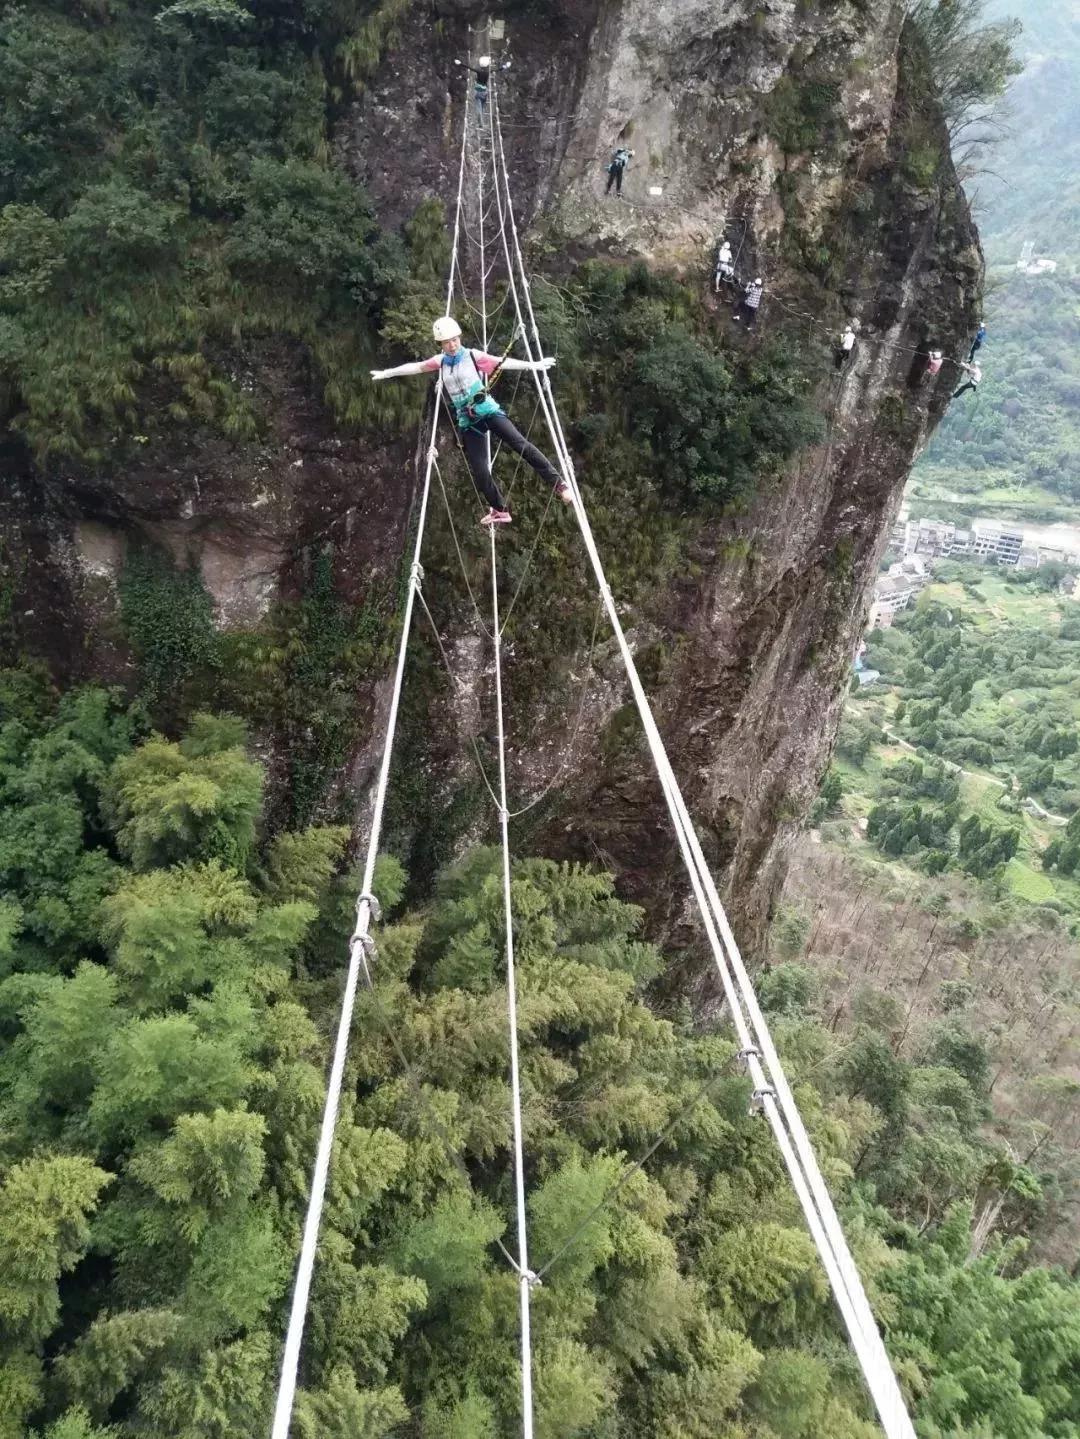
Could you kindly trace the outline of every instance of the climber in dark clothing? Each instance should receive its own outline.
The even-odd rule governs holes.
[[[607,168],[608,179],[604,194],[609,194],[614,184],[616,190],[616,194],[621,197],[623,177],[629,161],[633,158],[635,151],[623,147],[619,147],[613,151],[613,157]]]
[[[464,66],[476,75],[477,79],[474,91],[479,119],[483,123],[488,98],[492,60],[489,55],[480,56],[477,66],[468,65]],[[455,65],[461,66],[461,60],[455,60]],[[509,69],[509,61],[502,68]]]
[[[373,381],[442,371],[444,390],[453,405],[459,437],[475,485],[490,505],[489,513],[480,520],[482,525],[509,524],[511,518],[504,499],[492,477],[488,451],[488,436],[493,436],[517,454],[552,487],[557,497],[569,505],[573,498],[570,488],[544,454],[521,434],[491,396],[485,384],[499,370],[549,370],[556,361],[545,357],[534,362],[495,356],[462,348],[460,327],[452,317],[445,316],[434,322],[433,333],[443,352],[423,361],[407,363],[387,370],[370,372]]]
[[[969,355],[969,362],[974,360],[975,354],[981,347],[983,343],[987,332],[985,324],[980,322],[977,332],[972,343]]]
[[[743,295],[735,309],[734,316],[736,323],[740,323],[745,315],[746,324],[748,329],[753,328],[756,323],[763,293],[763,283],[759,276],[746,285]]]

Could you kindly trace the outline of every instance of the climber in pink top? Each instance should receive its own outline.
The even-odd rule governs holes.
[[[549,370],[556,360],[546,357],[534,362],[507,357],[501,358],[462,347],[461,328],[449,315],[434,322],[433,333],[442,346],[442,353],[425,360],[407,363],[388,370],[370,372],[373,381],[442,371],[444,389],[453,405],[463,450],[477,488],[491,507],[481,524],[509,524],[511,516],[490,471],[488,435],[493,435],[528,463],[566,504],[573,502],[570,488],[544,454],[521,434],[491,396],[484,382],[499,370]]]

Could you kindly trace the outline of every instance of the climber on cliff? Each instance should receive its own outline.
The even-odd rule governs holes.
[[[981,367],[976,363],[960,362],[959,368],[970,377],[954,391],[951,398],[956,399],[968,390],[977,391],[978,386],[981,381],[982,375]]]
[[[477,66],[467,65],[465,67],[477,76],[474,92],[476,101],[479,120],[482,124],[485,118],[486,105],[488,98],[492,60],[489,55],[480,56]],[[510,68],[510,62],[506,62],[501,68],[506,69]],[[461,60],[455,60],[455,65],[462,66]]]
[[[849,322],[838,341],[835,353],[835,369],[843,370],[851,358],[856,342],[856,333],[853,324]]]
[[[546,371],[557,362],[548,356],[535,362],[491,355],[462,347],[460,326],[451,316],[444,316],[434,322],[432,333],[441,346],[441,353],[424,360],[370,373],[373,381],[442,371],[443,386],[452,403],[462,448],[476,487],[491,508],[481,520],[481,525],[508,524],[512,520],[505,501],[491,474],[488,436],[493,436],[517,454],[551,485],[556,495],[567,504],[572,503],[572,491],[547,458],[521,434],[490,395],[489,386],[499,371]]]
[[[933,349],[929,351],[925,375],[929,378],[934,378],[940,373],[943,363],[943,352],[939,349]]]
[[[718,294],[723,283],[729,290],[734,287],[735,273],[730,242],[724,239],[721,244],[717,257],[715,279],[715,290]]]
[[[623,147],[618,147],[612,151],[612,158],[607,167],[608,179],[604,194],[609,194],[614,184],[617,196],[621,198],[623,177],[628,164],[635,154],[634,150]]]
[[[981,320],[972,343],[969,355],[969,362],[974,360],[976,352],[982,347],[987,331],[985,324]]]
[[[740,323],[745,315],[747,328],[752,329],[756,323],[763,293],[763,282],[759,276],[746,285],[744,292],[734,312],[735,323]]]

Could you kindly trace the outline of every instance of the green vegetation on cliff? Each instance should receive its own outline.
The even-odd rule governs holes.
[[[363,28],[351,5],[300,4],[288,12],[226,0],[182,0],[156,12],[119,0],[66,11],[39,1],[8,9],[0,23],[0,365],[6,384],[5,416],[38,453],[100,460],[118,437],[148,438],[165,422],[213,423],[235,438],[257,434],[261,401],[247,356],[261,336],[291,336],[308,346],[340,419],[360,419],[363,364],[386,296],[406,271],[401,245],[380,238],[364,194],[327,160],[329,88],[341,62],[330,58]]]
[[[211,425],[233,439],[257,438],[264,418],[258,347],[272,338],[300,341],[310,356],[322,391],[339,423],[397,425],[416,411],[409,387],[372,387],[365,372],[376,346],[398,341],[427,348],[446,264],[445,216],[436,202],[422,204],[401,237],[380,233],[365,194],[330,158],[328,142],[335,87],[360,82],[405,7],[305,4],[289,15],[225,0],[184,0],[153,14],[120,0],[64,15],[43,0],[31,0],[0,19],[0,368],[4,417],[42,459],[55,455],[101,463],[120,446],[143,445],[171,426]],[[791,364],[781,346],[749,366],[703,342],[703,318],[671,282],[651,281],[644,267],[598,266],[549,304],[546,319],[587,358],[590,410],[607,416],[588,443],[619,439],[629,420],[677,494],[726,499],[744,490],[750,474],[786,454],[807,432]],[[606,380],[596,360],[627,358]]]
[[[198,716],[177,744],[148,733],[105,691],[82,689],[59,700],[32,674],[4,673],[0,730],[0,1315],[0,1435],[78,1439],[171,1434],[210,1439],[263,1434],[316,1127],[353,888],[340,871],[345,831],[319,828],[262,837],[262,778],[235,719]],[[537,1264],[552,1258],[637,1152],[679,1115],[667,1141],[552,1267],[534,1301],[538,1408],[542,1435],[872,1439],[876,1427],[767,1127],[748,1111],[748,1088],[725,1032],[656,1015],[644,997],[664,958],[638,936],[641,913],[617,900],[608,876],[526,859],[514,867],[531,1235]],[[516,1426],[516,1279],[495,1247],[511,1212],[505,998],[500,979],[501,887],[496,856],[481,849],[441,877],[425,909],[401,915],[381,932],[376,994],[359,1002],[308,1334],[295,1432],[316,1439],[405,1434],[493,1439]],[[1079,1422],[1080,1294],[1064,1273],[1024,1266],[1024,1233],[1042,1205],[1039,1172],[1009,1159],[982,1132],[991,1097],[980,1044],[939,1023],[918,1058],[900,1058],[870,1015],[852,1041],[839,1042],[818,1016],[810,971],[785,963],[766,976],[761,989],[925,1439],[1070,1433]],[[402,895],[401,870],[384,861],[377,884],[390,911]]]

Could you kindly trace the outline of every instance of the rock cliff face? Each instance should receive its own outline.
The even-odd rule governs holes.
[[[647,258],[708,289],[716,241],[727,232],[744,278],[760,272],[767,286],[760,330],[796,339],[817,356],[824,435],[737,515],[696,521],[667,586],[626,619],[637,644],[663,656],[650,675],[660,725],[729,898],[735,931],[753,950],[777,886],[785,839],[813,793],[828,757],[870,584],[911,462],[946,405],[952,374],[924,384],[919,353],[931,341],[955,355],[974,326],[983,262],[927,91],[923,57],[898,4],[845,0],[718,4],[713,0],[568,0],[492,8],[440,0],[435,13],[417,4],[366,90],[338,119],[335,155],[368,188],[383,223],[397,225],[426,197],[453,198],[461,80],[451,61],[469,46],[512,61],[502,87],[505,131],[519,206],[555,268],[587,255]],[[125,673],[110,609],[125,540],[142,530],[201,568],[222,625],[255,624],[276,595],[294,591],[314,546],[331,541],[340,593],[354,598],[395,572],[408,518],[414,458],[405,443],[382,448],[334,431],[312,389],[301,355],[285,350],[250,357],[251,381],[272,398],[276,432],[256,450],[196,438],[119,475],[42,475],[20,455],[10,456],[5,526],[24,556],[13,607],[29,641],[67,672]],[[556,802],[536,809],[529,845],[613,864],[628,895],[648,902],[654,927],[679,937],[685,902],[659,794],[639,746],[610,740],[627,698],[603,640],[584,686],[515,708],[512,759],[516,789],[531,795],[552,784]],[[614,143],[634,147],[623,202],[603,198],[604,165]],[[862,324],[852,364],[837,374],[829,342],[849,316]],[[420,761],[457,775],[456,740]],[[342,779],[362,787],[372,771],[366,746]],[[357,699],[379,715],[377,677]]]

